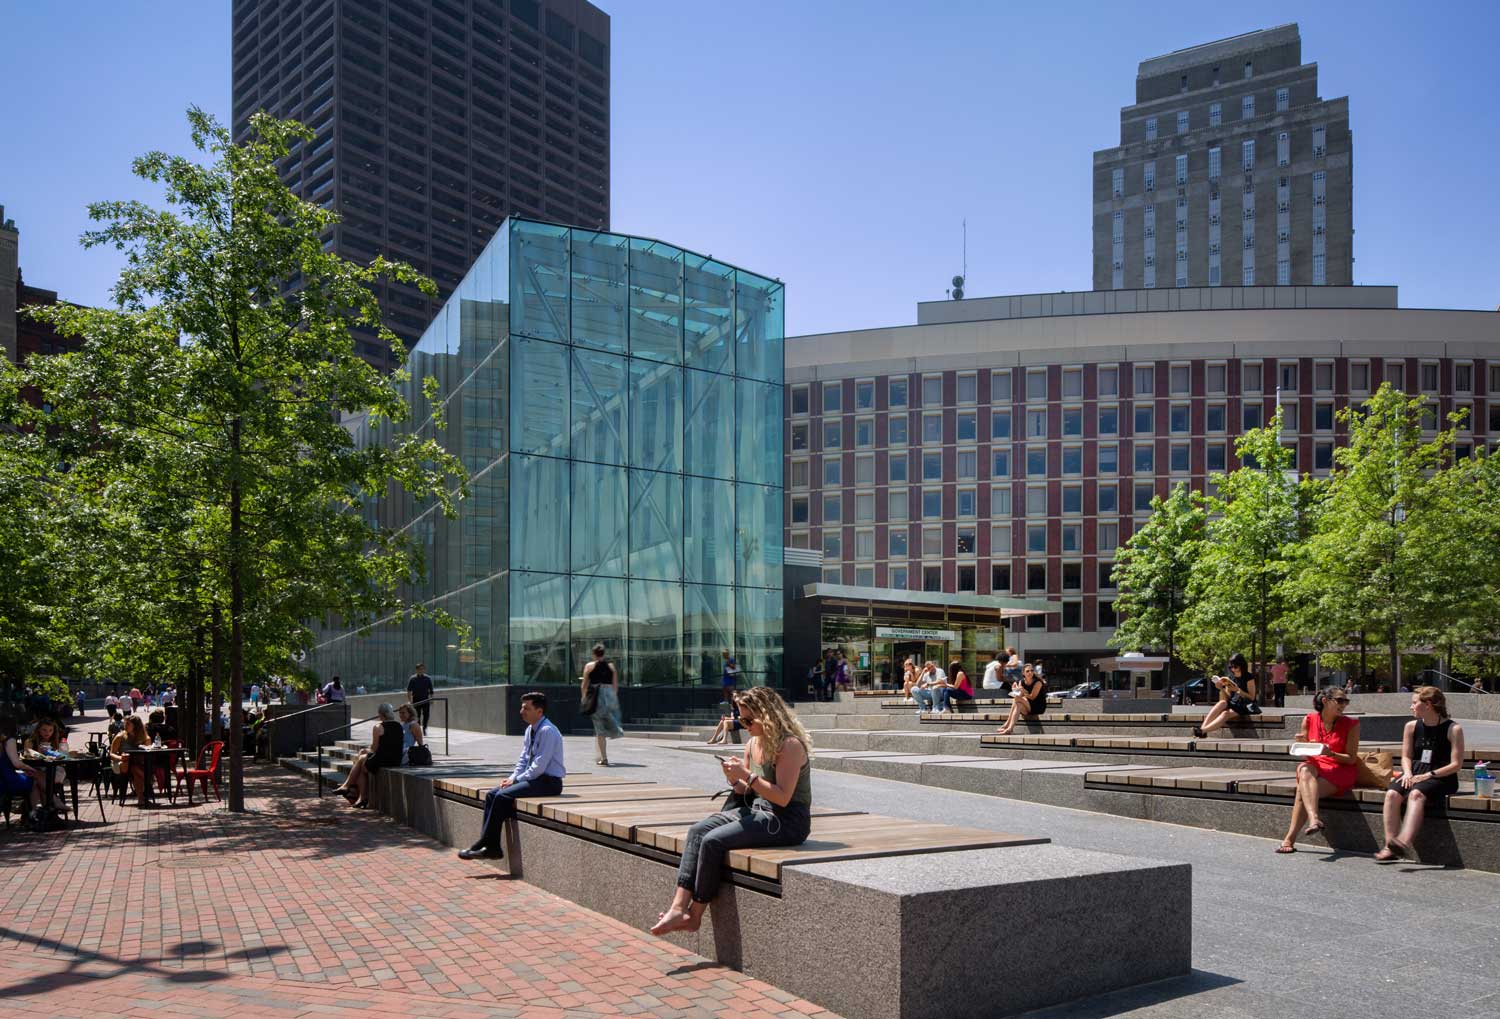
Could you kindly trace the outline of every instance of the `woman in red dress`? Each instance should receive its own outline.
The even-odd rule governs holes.
[[[1319,811],[1320,797],[1341,795],[1353,788],[1357,779],[1357,758],[1359,738],[1358,721],[1344,715],[1350,698],[1343,687],[1326,687],[1314,697],[1315,711],[1307,715],[1302,724],[1297,741],[1323,743],[1326,752],[1299,763],[1297,770],[1297,788],[1291,820],[1287,834],[1275,852],[1293,853],[1299,828],[1307,821],[1300,834],[1309,836],[1325,829]]]

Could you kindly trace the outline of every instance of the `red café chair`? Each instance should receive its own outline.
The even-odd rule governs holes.
[[[168,765],[161,764],[154,767],[157,790],[163,793],[171,792],[171,778]],[[163,746],[169,748],[181,748],[183,745],[181,741],[176,739],[168,739],[161,742]]]
[[[192,796],[194,781],[200,783],[205,800],[211,781],[217,799],[221,799],[217,774],[224,743],[220,741],[211,741],[203,746],[198,756],[196,768],[179,767],[176,772],[179,790],[186,781],[189,805],[193,803]]]

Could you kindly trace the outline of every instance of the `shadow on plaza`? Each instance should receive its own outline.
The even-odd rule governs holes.
[[[352,809],[341,796],[326,795],[320,800],[307,776],[269,765],[246,765],[244,777],[249,811],[231,814],[222,802],[197,800],[190,808],[183,799],[149,809],[150,823],[145,823],[136,805],[107,802],[103,822],[93,799],[81,804],[82,819],[54,832],[34,833],[17,824],[0,834],[0,848],[8,864],[40,863],[66,851],[74,853],[139,846],[166,850],[162,860],[189,867],[195,859],[211,866],[217,858],[231,864],[230,854],[254,853],[270,846],[319,859],[332,859],[391,848],[433,845],[431,840],[372,811]]]
[[[1027,1019],[1106,1019],[1193,996],[1205,992],[1241,984],[1239,979],[1194,968],[1188,975],[1171,978],[1145,985],[1106,993],[1066,1004],[1026,1013]],[[1210,1009],[1199,1014],[1211,1017],[1214,1013]]]
[[[166,969],[160,964],[167,962],[186,964],[191,960],[214,956],[213,962],[227,964],[262,959],[268,960],[287,951],[285,945],[266,945],[225,953],[221,958],[217,955],[222,947],[218,942],[192,941],[179,942],[158,958],[123,959],[108,953],[85,949],[53,938],[43,937],[0,926],[0,944],[18,944],[68,957],[67,968],[57,972],[28,978],[13,984],[0,983],[0,1000],[78,988],[83,984],[111,979],[126,973],[136,974],[145,973],[172,983],[185,984],[201,984],[226,979],[234,975],[224,969]]]

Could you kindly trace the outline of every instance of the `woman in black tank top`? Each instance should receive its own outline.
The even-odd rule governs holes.
[[[1414,720],[1405,726],[1400,776],[1391,781],[1384,804],[1385,847],[1375,854],[1376,862],[1387,863],[1412,854],[1413,842],[1420,828],[1429,802],[1440,802],[1457,792],[1458,776],[1464,761],[1464,736],[1461,727],[1449,717],[1443,693],[1434,686],[1422,686],[1413,693],[1411,707]]]

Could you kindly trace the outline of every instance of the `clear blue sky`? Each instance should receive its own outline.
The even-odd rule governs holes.
[[[786,280],[791,334],[912,322],[917,300],[938,299],[960,263],[960,221],[968,217],[969,295],[1087,289],[1091,286],[1090,153],[1118,142],[1118,108],[1132,99],[1136,65],[1144,57],[1257,28],[1299,21],[1305,60],[1318,62],[1323,97],[1350,96],[1355,149],[1355,282],[1400,285],[1403,306],[1493,308],[1500,303],[1500,106],[1500,3],[1345,3],[1229,5],[1155,3],[1146,17],[1132,4],[870,3],[794,0],[735,4],[686,0],[600,0],[613,20],[613,228],[673,241]],[[89,200],[152,195],[127,173],[131,157],[150,148],[188,149],[182,111],[191,103],[229,114],[229,0],[72,0],[64,4],[0,0],[9,87],[4,141],[0,141],[0,202],[22,230],[22,263],[27,280],[80,302],[104,302],[118,258],[77,247]]]

